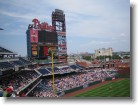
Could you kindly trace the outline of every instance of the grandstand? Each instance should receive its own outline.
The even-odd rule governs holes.
[[[1,46],[0,47],[0,55],[8,55],[6,54],[11,55],[16,55],[16,53],[5,48]]]
[[[59,97],[65,94],[68,90],[72,89],[82,86],[86,87],[84,86],[86,86],[90,83],[101,81],[100,82],[103,80],[105,80],[110,77],[112,77],[110,78],[114,77],[114,73],[113,75],[109,73],[109,75],[106,71],[100,70],[93,70],[95,71],[81,72],[77,72],[69,74],[65,74],[61,76],[56,76],[55,81],[55,87],[56,93],[57,94],[53,95],[52,88],[52,79],[50,78],[46,78],[41,81],[27,96],[32,97]],[[115,74],[116,76],[116,73]]]
[[[22,57],[18,57],[16,56],[17,54],[7,49],[5,49],[5,48],[0,46],[0,70],[1,74],[0,75],[6,75],[8,73],[12,73],[12,72],[20,70],[26,67],[27,66],[33,64],[28,60],[26,60],[26,59]]]
[[[112,80],[118,78],[118,72],[117,68],[113,67],[107,68],[103,68],[100,64],[99,67],[95,66],[94,64],[90,64],[90,62],[84,61],[79,61],[75,63],[77,64],[64,64],[60,63],[54,65],[54,76],[55,74],[54,85],[55,93],[53,92],[52,75],[52,69],[51,65],[52,63],[47,64],[47,62],[43,62],[43,64],[38,64],[31,62],[25,58],[13,56],[8,58],[4,56],[1,58],[0,65],[0,86],[3,91],[3,95],[3,96],[10,97],[61,97],[66,94],[74,91],[79,89],[83,89],[94,84],[100,83],[108,80]],[[126,62],[121,64],[126,65]],[[7,92],[7,95],[4,95],[5,93],[4,92]]]

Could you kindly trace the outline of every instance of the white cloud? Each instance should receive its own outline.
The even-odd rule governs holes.
[[[27,13],[25,14],[13,12],[9,12],[4,10],[0,10],[0,13],[11,17],[19,18],[24,19],[31,20],[35,18],[42,19],[46,19],[44,18],[49,17],[50,19],[50,16],[48,16],[41,14],[42,15],[38,14]]]
[[[21,35],[19,34],[25,35],[25,32],[27,28],[28,24],[30,24],[33,18],[38,18],[41,22],[45,21],[51,24],[51,12],[55,9],[61,9],[64,11],[66,18],[66,22],[67,36],[74,37],[81,39],[85,37],[87,37],[93,40],[94,41],[89,42],[84,39],[84,43],[83,44],[75,45],[74,47],[75,42],[79,43],[78,39],[77,41],[69,39],[67,41],[70,46],[69,46],[71,51],[69,52],[75,51],[75,53],[78,48],[81,51],[89,51],[87,50],[93,51],[94,47],[95,49],[99,48],[112,46],[115,47],[117,46],[117,43],[121,45],[122,45],[122,47],[118,46],[119,48],[126,47],[128,41],[130,44],[130,10],[129,12],[130,7],[124,6],[126,2],[130,2],[129,1],[123,2],[123,0],[113,0],[115,1],[107,0],[40,0],[42,1],[34,0],[28,0],[30,1],[22,0],[12,0],[8,1],[0,1],[7,6],[9,5],[11,6],[4,8],[0,7],[0,15],[2,15],[16,19],[17,24],[20,29],[18,29],[15,33],[14,30],[9,33],[8,31],[7,34],[14,35]],[[6,22],[5,25],[6,27],[10,26],[11,22],[9,25]],[[94,38],[97,38],[97,41],[94,40]],[[113,41],[106,41],[107,39]],[[1,19],[0,23],[3,20]]]

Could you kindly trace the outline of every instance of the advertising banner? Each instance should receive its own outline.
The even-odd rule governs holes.
[[[58,42],[59,46],[61,44],[66,44],[66,38],[67,37],[58,35]]]
[[[62,31],[58,32],[57,33],[57,34],[62,36],[66,36],[66,32],[60,32]]]
[[[38,55],[38,45],[36,44],[31,44],[32,57],[37,57]]]
[[[48,56],[49,55],[48,52],[48,47],[44,46],[43,48],[44,54],[44,56]]]
[[[66,41],[66,36],[58,35],[58,54],[67,54]]]
[[[38,41],[38,30],[30,30],[30,42],[33,43],[37,43]]]

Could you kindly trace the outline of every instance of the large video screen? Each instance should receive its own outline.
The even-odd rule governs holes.
[[[55,32],[50,32],[42,30],[43,31],[38,31],[38,42],[47,43],[52,43],[57,44],[58,42],[57,33]]]

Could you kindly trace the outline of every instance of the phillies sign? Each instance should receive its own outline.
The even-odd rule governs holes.
[[[45,30],[54,31],[54,27],[50,25],[46,22],[39,23],[41,22],[37,19],[34,19],[32,20],[33,24],[29,24],[28,29],[38,29]]]

